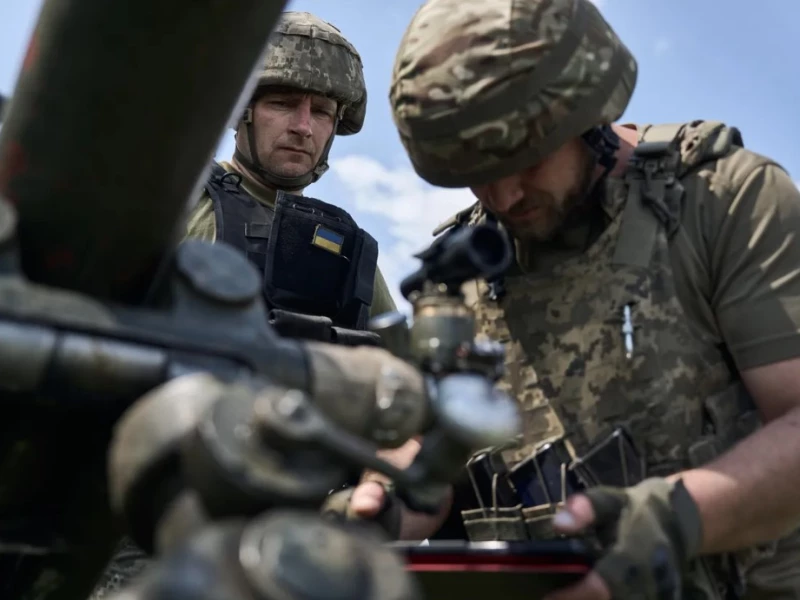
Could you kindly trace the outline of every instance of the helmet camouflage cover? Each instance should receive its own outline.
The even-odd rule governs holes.
[[[284,12],[269,39],[260,71],[257,86],[286,86],[314,92],[337,100],[344,108],[336,133],[340,135],[348,135],[360,132],[365,118],[367,95],[361,57],[352,44],[348,42],[336,27],[308,12]]]
[[[403,144],[418,175],[431,184],[446,187],[477,186],[507,176],[534,165],[569,140],[595,127],[619,120],[631,97],[637,80],[637,62],[590,0],[428,0],[418,11],[404,34],[394,65],[390,95],[393,117]]]

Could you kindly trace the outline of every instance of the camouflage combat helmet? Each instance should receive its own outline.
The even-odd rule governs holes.
[[[307,12],[284,12],[269,39],[253,97],[241,121],[246,127],[250,149],[249,156],[244,155],[236,145],[235,156],[244,165],[278,188],[290,191],[302,188],[316,181],[328,168],[327,160],[334,135],[351,135],[359,132],[363,125],[366,111],[367,95],[361,58],[353,45],[347,41],[336,27]],[[256,153],[255,132],[252,122],[253,103],[267,86],[285,86],[324,95],[337,101],[338,109],[334,126],[334,133],[328,141],[319,161],[313,170],[303,176],[288,178],[271,173],[261,165]]]
[[[417,174],[431,184],[446,187],[478,186],[509,175],[534,165],[569,140],[581,136],[595,149],[602,164],[604,155],[609,161],[616,140],[608,125],[621,117],[632,95],[637,77],[636,61],[592,3],[587,0],[428,0],[418,11],[404,34],[394,65],[390,95],[394,121]]]

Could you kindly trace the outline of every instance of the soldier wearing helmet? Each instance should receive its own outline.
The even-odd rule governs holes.
[[[351,135],[360,132],[365,118],[367,96],[361,59],[357,51],[334,26],[307,12],[286,12],[270,37],[254,92],[236,127],[236,146],[231,162],[214,163],[203,195],[188,217],[187,237],[228,243],[241,250],[265,273],[264,293],[273,326],[283,335],[350,345],[377,344],[377,336],[365,330],[368,316],[394,310],[395,304],[377,265],[377,243],[344,209],[301,195],[304,188],[318,180],[328,170],[328,155],[336,135]]]
[[[581,535],[591,524],[605,550],[591,574],[552,598],[800,598],[800,486],[800,438],[797,434],[800,395],[800,193],[781,165],[745,148],[739,130],[716,121],[647,125],[618,123],[634,93],[638,66],[633,56],[590,0],[429,0],[417,11],[402,40],[394,66],[390,100],[399,136],[418,175],[432,185],[470,188],[478,201],[439,228],[438,234],[482,222],[496,222],[512,236],[516,261],[500,279],[470,283],[464,291],[473,304],[481,333],[505,344],[507,370],[500,385],[517,398],[525,416],[525,433],[515,449],[498,451],[511,471],[496,467],[492,494],[460,503],[465,535],[474,540],[543,538],[558,533]],[[362,516],[372,516],[386,498],[381,488],[368,481],[353,493],[350,509]],[[556,463],[555,478],[541,478],[540,469]],[[505,482],[508,501],[498,507],[498,487]],[[411,531],[414,516],[406,512],[400,531]]]
[[[304,188],[318,180],[328,170],[328,156],[335,136],[359,133],[365,118],[367,95],[360,55],[336,27],[307,12],[285,12],[269,40],[253,94],[236,128],[236,146],[231,162],[214,163],[202,195],[188,217],[186,238],[228,243],[241,250],[265,274],[264,295],[273,326],[281,335],[353,346],[378,344],[378,336],[365,330],[369,316],[395,310],[391,294],[377,266],[377,244],[343,209],[301,194]],[[120,588],[145,569],[151,560],[130,540],[125,537],[90,598],[97,600]]]

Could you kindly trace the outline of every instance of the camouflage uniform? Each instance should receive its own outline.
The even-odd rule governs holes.
[[[268,45],[264,64],[260,70],[257,90],[267,86],[287,86],[334,98],[339,104],[334,123],[334,133],[329,139],[317,165],[307,174],[292,178],[282,177],[266,169],[257,157],[252,114],[256,93],[241,119],[239,133],[248,136],[249,152],[243,152],[238,144],[234,155],[239,165],[248,171],[251,177],[242,177],[241,187],[270,215],[274,214],[277,189],[298,193],[306,186],[318,180],[328,169],[328,155],[335,135],[350,135],[361,130],[366,110],[366,93],[360,59],[355,49],[334,26],[307,12],[285,12],[277,25]],[[151,560],[133,542],[126,538],[121,541],[89,600],[100,600],[129,583],[146,569]],[[188,216],[185,239],[200,239],[212,242],[217,241],[217,225],[212,200],[206,188]],[[380,271],[376,269],[370,315],[396,310],[388,287]],[[238,166],[222,162],[221,167],[229,173],[239,173]],[[274,187],[256,184],[253,174]]]
[[[505,454],[513,464],[547,442],[565,437],[576,455],[581,455],[618,426],[625,426],[644,455],[649,476],[663,476],[708,462],[759,426],[757,412],[738,375],[741,370],[800,355],[800,248],[793,237],[800,220],[800,194],[784,170],[774,161],[745,149],[739,131],[718,122],[698,121],[685,124],[636,127],[641,141],[624,176],[601,178],[583,215],[571,220],[554,241],[543,243],[515,240],[516,264],[503,278],[500,298],[491,296],[486,282],[472,282],[464,289],[476,312],[480,333],[505,343],[507,371],[501,385],[518,399],[526,419],[521,447]],[[391,93],[394,120],[416,172],[429,183],[447,187],[479,186],[527,169],[571,139],[621,118],[638,77],[636,61],[589,0],[510,0],[488,3],[477,0],[430,0],[420,8],[406,32],[395,63]],[[800,533],[762,547],[693,562],[684,580],[686,597],[800,598]],[[539,537],[544,530],[541,508],[504,511],[502,523],[475,510],[464,513],[466,529],[474,539]],[[466,226],[492,217],[477,205],[454,217],[446,226]],[[632,353],[625,345],[623,326],[626,306],[634,328]]]

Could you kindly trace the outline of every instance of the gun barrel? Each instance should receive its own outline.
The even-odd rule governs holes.
[[[26,276],[36,282],[75,290],[105,299],[129,303],[141,303],[161,265],[178,239],[181,217],[190,198],[199,191],[199,185],[228,120],[249,87],[250,77],[287,0],[114,0],[45,0],[0,132],[0,193],[17,207],[21,263]]]
[[[508,267],[511,256],[510,247],[506,236],[498,227],[486,225],[479,225],[459,230],[444,247],[440,260],[441,267],[435,276],[445,282],[452,278],[459,283],[475,277],[492,277]]]

